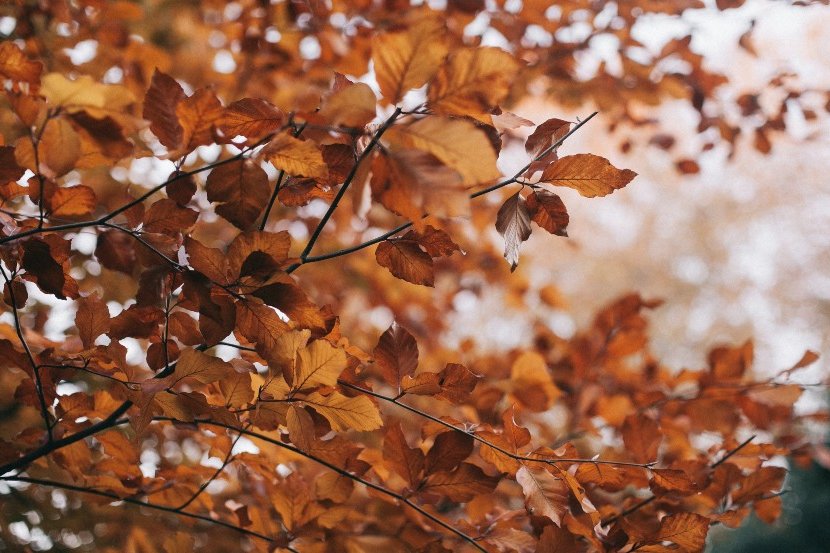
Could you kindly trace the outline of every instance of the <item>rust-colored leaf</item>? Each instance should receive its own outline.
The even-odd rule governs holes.
[[[541,181],[560,186],[576,189],[582,196],[589,197],[605,196],[627,185],[637,174],[629,169],[620,170],[613,166],[607,159],[591,154],[577,154],[564,157],[553,163],[542,173]]]
[[[394,323],[382,334],[373,352],[375,364],[382,378],[391,386],[400,387],[403,376],[411,376],[417,367],[419,354],[417,344],[414,338],[404,327]]]
[[[432,258],[422,250],[415,240],[393,239],[381,242],[376,249],[376,259],[379,265],[388,268],[394,276],[412,283],[427,286],[433,286],[434,279]]]
[[[216,212],[237,227],[243,230],[249,230],[256,226],[257,220],[264,209],[270,195],[267,175],[263,169],[256,164],[247,160],[238,160],[218,167],[212,170],[206,181],[206,189],[208,200],[212,202],[221,202],[216,208]]]

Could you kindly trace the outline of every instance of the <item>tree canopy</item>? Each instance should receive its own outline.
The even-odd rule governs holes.
[[[803,389],[791,376],[819,358],[812,351],[771,379],[753,374],[753,342],[715,348],[702,368],[665,367],[648,349],[648,312],[662,302],[632,293],[612,302],[572,337],[558,336],[546,322],[545,311],[561,302],[553,286],[531,293],[520,268],[532,232],[565,241],[570,217],[559,191],[572,188],[585,203],[636,186],[636,168],[617,167],[603,155],[569,149],[569,139],[602,112],[614,121],[608,131],[647,128],[651,147],[671,150],[676,129],[646,115],[649,106],[680,99],[696,109],[702,150],[737,147],[742,132],[759,152],[768,152],[794,108],[809,120],[823,91],[803,91],[784,73],[733,99],[718,94],[728,77],[709,69],[687,34],[650,50],[634,29],[650,19],[734,9],[743,2],[647,1],[616,3],[452,0],[431,4],[334,0],[330,2],[21,2],[2,9],[0,54],[0,255],[3,291],[0,321],[0,482],[0,545],[107,551],[420,551],[625,552],[702,551],[711,525],[737,526],[751,513],[769,524],[780,516],[785,455],[806,462],[814,452],[807,426],[825,421],[825,413],[795,413]],[[450,317],[460,301],[495,285],[528,314],[532,347],[506,352],[469,338],[454,347]],[[533,96],[585,114],[532,121],[509,110]],[[695,159],[677,157],[680,173],[696,172]],[[741,47],[752,53],[751,26],[740,38]],[[495,312],[490,323],[518,332]],[[773,89],[775,102],[758,100]]]

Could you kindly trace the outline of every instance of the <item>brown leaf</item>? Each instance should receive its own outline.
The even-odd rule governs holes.
[[[349,397],[344,396],[338,392],[334,392],[327,396],[323,396],[319,392],[315,392],[306,397],[302,401],[327,419],[334,431],[339,432],[351,429],[361,431],[368,431],[380,428],[383,424],[379,411],[369,398],[365,396]]]
[[[432,287],[434,282],[433,265],[433,260],[427,253],[421,250],[417,242],[410,240],[394,239],[381,242],[377,247],[375,255],[378,264],[389,269],[394,276],[412,283]]]
[[[531,234],[530,215],[525,199],[518,192],[508,198],[498,211],[496,223],[496,229],[504,238],[505,243],[504,256],[510,265],[512,272],[517,267],[519,258],[519,247],[521,243],[529,238]]]
[[[442,389],[440,383],[440,377],[439,373],[423,372],[413,376],[404,376],[401,381],[401,392],[406,394],[419,395],[427,395],[432,396],[441,393]]]
[[[337,348],[325,340],[317,340],[299,351],[295,364],[295,373],[292,380],[292,390],[298,390],[316,385],[333,386],[337,383],[337,379],[347,366],[347,358],[343,349]]]
[[[467,116],[472,115],[482,115],[488,113],[507,96],[511,84],[519,69],[519,63],[514,56],[500,49],[491,47],[471,47],[454,50],[430,84],[428,90],[428,105],[433,112],[443,114]]]
[[[49,200],[49,207],[50,215],[64,217],[86,215],[90,214],[97,204],[97,200],[94,191],[89,187],[82,185],[63,187],[57,188]]]
[[[516,481],[521,485],[525,498],[525,504],[529,514],[536,516],[544,516],[553,521],[557,526],[561,526],[563,517],[569,510],[569,489],[563,480],[555,477],[549,472],[543,468],[527,466],[521,466],[516,474]]]
[[[286,261],[291,244],[290,235],[285,231],[276,232],[260,231],[247,231],[237,235],[228,248],[226,259],[229,273],[235,277],[255,276],[265,281],[278,270],[282,263]]]
[[[449,256],[457,251],[462,252],[461,248],[455,243],[445,231],[427,225],[422,232],[410,231],[405,234],[403,238],[417,241],[422,248],[433,258]]]
[[[413,336],[403,327],[395,322],[382,334],[373,352],[374,362],[382,378],[391,386],[400,388],[402,377],[412,375],[417,367],[419,354],[417,344]]]
[[[659,532],[650,539],[651,543],[658,543],[664,541],[669,541],[678,545],[684,552],[694,553],[703,551],[710,522],[708,518],[694,513],[675,513],[667,516],[661,520]]]
[[[564,204],[559,196],[550,192],[543,190],[538,190],[528,195],[526,201],[528,210],[532,220],[544,229],[553,234],[560,236],[567,236],[566,228],[569,222],[569,216]]]
[[[262,156],[278,169],[285,171],[287,175],[307,177],[318,179],[325,179],[328,174],[328,169],[320,150],[313,141],[302,141],[287,133],[277,134],[262,151]]]
[[[23,254],[21,262],[22,267],[27,271],[25,278],[35,282],[43,292],[54,295],[61,299],[78,297],[78,284],[69,274],[69,260],[70,252],[69,243],[56,234],[51,234],[41,238],[32,238],[23,243]]]
[[[537,171],[543,170],[551,163],[558,159],[556,149],[552,150],[542,157],[537,160],[537,157],[568,133],[571,123],[562,119],[552,118],[539,125],[527,139],[525,143],[526,152],[530,155],[533,160],[527,172],[529,176]]]
[[[474,440],[471,436],[465,433],[453,431],[448,431],[437,435],[433,444],[426,456],[425,471],[427,475],[443,471],[452,471],[456,469],[462,461],[468,458],[473,451]]]
[[[384,136],[396,149],[418,149],[432,154],[445,165],[461,174],[464,184],[468,186],[492,181],[501,175],[496,165],[496,153],[486,135],[471,122],[466,120],[434,116],[421,119],[409,125],[392,127]]]
[[[320,116],[332,126],[337,127],[341,126],[355,128],[361,128],[373,120],[376,114],[376,98],[370,87],[364,83],[354,83],[333,92],[324,102],[319,112]]]
[[[242,230],[249,230],[256,226],[257,220],[264,209],[270,195],[267,173],[258,165],[248,160],[237,160],[212,169],[206,180],[206,189],[208,200],[212,202],[222,202],[216,208],[216,213],[228,220],[235,226]]]
[[[560,186],[565,186],[577,190],[582,196],[589,197],[605,196],[627,185],[637,174],[631,170],[625,169],[621,170],[614,167],[607,159],[591,154],[577,154],[562,158],[550,165],[542,174],[541,181]]]
[[[200,213],[192,209],[183,207],[179,205],[173,200],[168,198],[163,198],[153,203],[144,215],[143,228],[146,232],[165,234],[173,234],[179,232],[183,232],[191,228],[196,222]]]
[[[184,131],[177,114],[177,106],[186,96],[183,89],[176,80],[156,69],[153,75],[150,87],[145,97],[143,108],[143,117],[151,122],[150,128],[162,144],[170,150],[176,150],[182,142]]]
[[[658,423],[652,419],[642,414],[636,414],[627,416],[622,428],[622,436],[627,450],[635,461],[642,463],[650,462],[656,460],[659,448],[662,438]]]
[[[418,230],[423,226],[422,216],[428,213],[440,217],[469,216],[469,195],[458,172],[443,164],[432,154],[417,149],[403,149],[375,158],[371,183],[373,198],[391,211],[411,220]]]
[[[286,116],[276,107],[264,100],[253,98],[244,98],[233,103],[226,107],[223,113],[215,123],[228,140],[238,136],[244,136],[249,144],[255,142],[268,134],[278,131],[284,123]]]
[[[440,379],[441,392],[437,397],[448,400],[453,403],[461,403],[467,400],[481,377],[464,366],[460,364],[450,363],[445,366],[443,370],[439,373]]]
[[[396,422],[387,426],[383,442],[383,459],[394,471],[406,480],[411,487],[416,487],[421,479],[425,462],[424,453],[419,449],[409,447],[399,423]]]
[[[181,144],[186,153],[199,146],[213,144],[214,140],[215,125],[223,113],[222,105],[214,93],[208,89],[199,89],[190,96],[182,99],[176,105],[175,112],[183,130]]]
[[[25,168],[18,165],[15,156],[15,148],[10,146],[0,146],[0,184],[4,184],[8,182],[19,180],[25,173]],[[1,43],[4,45],[8,43]]]
[[[95,255],[98,260],[105,268],[131,275],[135,269],[137,259],[134,247],[134,239],[125,233],[113,230],[102,232],[98,235]]]
[[[538,352],[528,351],[521,354],[514,362],[511,368],[511,380],[513,388],[512,393],[521,403],[536,412],[542,412],[549,408],[562,394],[553,381],[545,360]]]
[[[106,304],[102,301],[98,295],[91,295],[86,297],[82,297],[77,300],[78,304],[78,308],[75,317],[75,324],[78,329],[79,335],[83,344],[86,349],[92,348],[97,337],[109,331],[110,323],[110,315]]]
[[[46,171],[51,178],[62,176],[74,169],[81,154],[81,145],[80,138],[77,132],[66,118],[60,117],[48,121],[44,125],[43,133],[38,145],[39,161],[49,167]]]
[[[14,42],[6,40],[0,43],[0,73],[5,79],[9,79],[16,82],[25,82],[34,85],[39,83],[43,65],[40,61],[36,61],[28,59],[25,54]]]
[[[374,36],[372,47],[372,58],[378,83],[385,103],[397,104],[409,90],[422,86],[434,76],[448,51],[444,24],[436,18],[422,18],[404,31],[388,32]]]
[[[469,463],[462,463],[458,468],[451,472],[437,472],[428,476],[424,483],[419,489],[420,495],[444,497],[454,502],[468,502],[476,496],[492,492],[500,480],[500,476],[488,476],[479,466]]]

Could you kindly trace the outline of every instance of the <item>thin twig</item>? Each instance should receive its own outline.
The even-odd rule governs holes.
[[[292,445],[280,441],[265,435],[246,429],[211,420],[196,419],[191,423],[198,425],[202,424],[219,427],[234,431],[266,442],[288,450],[313,461],[341,475],[383,494],[400,501],[427,518],[475,547],[480,551],[487,553],[486,549],[477,543],[475,539],[432,514],[402,495],[352,473],[329,462],[304,451]],[[175,422],[181,422],[174,418],[159,416],[153,418],[156,420]]]
[[[656,463],[639,463],[619,461],[567,458],[547,459],[522,455],[508,451],[472,432],[456,426],[430,414],[409,405],[400,402],[398,398],[394,398],[365,389],[342,380],[337,380],[340,385],[390,403],[405,409],[412,413],[460,433],[467,435],[474,440],[503,454],[515,460],[535,462],[552,465],[559,463],[580,463],[601,464],[621,466],[629,466],[641,468],[648,468]]]
[[[651,495],[630,507],[602,522],[603,527],[609,525],[617,520],[635,512],[649,504],[657,499],[657,495]],[[755,439],[756,435],[755,434],[728,452],[718,461],[710,464],[710,468],[714,469],[723,463],[738,452]]]
[[[0,476],[0,480],[22,482],[94,495],[109,498],[113,500],[144,507],[207,522],[230,529],[245,535],[270,542],[276,541],[275,539],[254,531],[246,529],[240,526],[204,515],[182,511],[176,508],[140,500],[130,497],[123,497],[111,492],[44,479],[14,475],[12,476]]]
[[[219,477],[219,476],[230,463],[234,459],[233,450],[243,433],[239,433],[232,443],[220,467],[218,467],[212,476],[204,482],[192,496],[176,509],[180,511],[186,508],[201,495],[209,485]]]
[[[49,443],[53,440],[52,425],[48,408],[45,399],[42,381],[40,376],[38,364],[23,334],[18,311],[18,305],[13,285],[14,277],[8,277],[4,269],[0,266],[0,272],[8,290],[10,298],[15,329],[17,335],[32,367],[40,410],[47,432],[47,438]]]
[[[319,222],[306,246],[300,256],[301,261],[307,258],[327,223],[337,208],[341,200],[355,176],[361,164],[371,153],[385,132],[393,125],[395,121],[401,114],[401,109],[397,107],[390,117],[382,124],[350,170],[344,181],[326,212]]]
[[[264,230],[271,212],[276,200],[281,187],[282,182],[286,174],[284,170],[280,170],[276,181],[274,189],[269,199],[261,221],[259,227],[260,232]],[[308,123],[302,123],[293,134],[295,138],[299,137],[301,133],[306,129]]]
[[[326,254],[315,256],[311,256],[304,252],[305,255],[301,255],[300,260],[287,268],[286,273],[292,273],[303,265],[335,258],[361,250],[383,241],[413,226],[413,222],[409,221],[379,236],[356,245]],[[535,157],[526,165],[511,177],[482,190],[470,194],[470,199],[474,199],[514,183],[527,171],[532,163],[540,159],[558,147],[568,138],[599,113],[594,112],[579,122],[567,133]]]

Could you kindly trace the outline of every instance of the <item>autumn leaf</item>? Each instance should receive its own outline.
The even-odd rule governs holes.
[[[40,75],[42,71],[43,65],[40,61],[30,60],[13,41],[3,41],[0,45],[0,74],[6,79],[16,82],[25,82],[31,84],[37,84],[40,79]]]
[[[567,236],[566,228],[569,222],[569,216],[565,206],[561,199],[556,194],[543,190],[537,190],[526,197],[526,206],[532,220],[542,228],[553,234],[561,236]]]
[[[314,392],[301,400],[328,420],[333,430],[340,432],[347,430],[370,431],[381,427],[383,423],[377,408],[367,396],[347,397],[337,392],[324,396],[318,392]]]
[[[145,97],[143,107],[143,117],[151,122],[150,128],[162,144],[171,150],[177,149],[182,142],[184,131],[177,114],[177,106],[186,96],[184,91],[176,80],[156,69],[153,75],[150,87]]]
[[[206,181],[206,189],[208,200],[212,202],[222,202],[216,208],[216,213],[228,220],[235,226],[243,230],[250,230],[255,226],[258,218],[268,200],[270,193],[267,174],[261,167],[247,160],[238,160],[218,167],[212,170]]]
[[[162,379],[150,379],[142,383],[142,390],[146,393],[154,393],[174,386],[183,380],[188,379],[203,384],[208,384],[219,380],[235,371],[227,362],[194,349],[185,349],[181,354],[172,374]]]
[[[693,513],[676,513],[667,516],[661,520],[659,531],[651,538],[650,543],[657,543],[667,541],[677,544],[684,552],[694,553],[703,551],[710,522],[706,517]],[[643,552],[648,549],[639,549]]]
[[[526,174],[531,175],[537,171],[545,169],[550,163],[555,161],[558,157],[555,149],[548,151],[549,148],[559,140],[566,136],[570,128],[571,123],[562,119],[552,118],[537,126],[533,133],[528,137],[525,143],[525,149],[532,159],[531,163]]]
[[[381,242],[377,247],[375,256],[378,264],[388,269],[396,277],[412,283],[427,286],[433,286],[434,279],[432,258],[422,250],[415,240],[393,239]]]
[[[336,127],[340,126],[356,128],[362,128],[374,119],[376,114],[376,98],[370,87],[364,83],[354,83],[333,92],[326,98],[319,112],[320,116],[332,126]]]
[[[97,337],[108,332],[110,324],[110,315],[106,305],[96,294],[78,299],[78,308],[75,317],[75,324],[78,329],[81,340],[86,349],[92,348]]]
[[[270,141],[262,151],[262,156],[277,168],[285,171],[288,175],[324,179],[328,174],[328,168],[318,147],[312,141],[303,141],[283,132]]]
[[[544,170],[540,181],[560,186],[565,186],[577,190],[582,196],[589,197],[605,196],[627,185],[637,174],[633,171],[626,169],[621,170],[614,167],[607,159],[591,154],[578,154],[564,157],[553,163]]]
[[[466,502],[471,500],[476,496],[492,492],[500,480],[499,476],[488,476],[479,466],[469,463],[462,463],[458,468],[450,472],[437,472],[429,475],[419,489],[420,494],[424,496],[437,495],[455,502]]]
[[[497,213],[496,226],[497,231],[504,237],[505,245],[504,256],[510,265],[512,272],[518,265],[520,244],[531,236],[530,215],[525,199],[517,192],[505,201]]]
[[[199,146],[208,145],[214,143],[215,125],[223,113],[222,105],[214,93],[208,89],[199,89],[190,96],[182,99],[176,104],[176,115],[183,130],[181,144],[184,150],[188,152]]]
[[[406,328],[393,322],[391,326],[382,334],[373,352],[374,362],[382,378],[391,386],[400,387],[403,377],[412,375],[417,367],[419,354],[416,341]]]
[[[629,415],[625,420],[622,430],[622,436],[627,449],[636,461],[644,463],[656,460],[659,446],[662,438],[658,423],[652,419],[644,415]]]
[[[555,477],[549,472],[543,468],[527,466],[521,466],[516,473],[516,480],[522,488],[524,494],[526,507],[530,515],[547,517],[558,526],[562,526],[562,518],[569,509],[569,491],[567,486],[562,480]]]
[[[410,447],[407,442],[399,423],[388,424],[383,442],[383,460],[398,474],[402,477],[413,487],[417,486],[420,481],[424,469],[425,457],[420,449]]]
[[[385,103],[397,104],[407,91],[422,86],[434,76],[448,51],[448,47],[445,39],[444,26],[438,19],[426,18],[418,21],[404,31],[387,32],[375,36],[372,46],[372,58],[379,87]]]
[[[479,48],[457,49],[451,54],[430,84],[428,90],[428,105],[436,113],[451,115],[473,116],[488,113],[507,96],[511,82],[519,70],[519,64],[515,58],[503,50],[496,48]]]
[[[430,153],[447,166],[461,174],[464,184],[468,186],[491,181],[499,177],[501,173],[496,166],[496,154],[486,135],[472,123],[464,120],[441,117],[427,117],[405,126],[394,126],[384,136],[396,149],[413,148]]]
[[[246,138],[248,143],[253,143],[261,138],[279,130],[284,125],[285,117],[280,110],[265,100],[254,98],[244,98],[228,105],[221,116],[216,120],[216,126],[229,140],[237,136],[242,136]]]
[[[325,340],[316,340],[306,347],[300,350],[296,362],[296,372],[292,381],[292,388],[296,390],[316,385],[334,386],[340,374],[347,367],[347,359],[344,351],[333,346]]]

